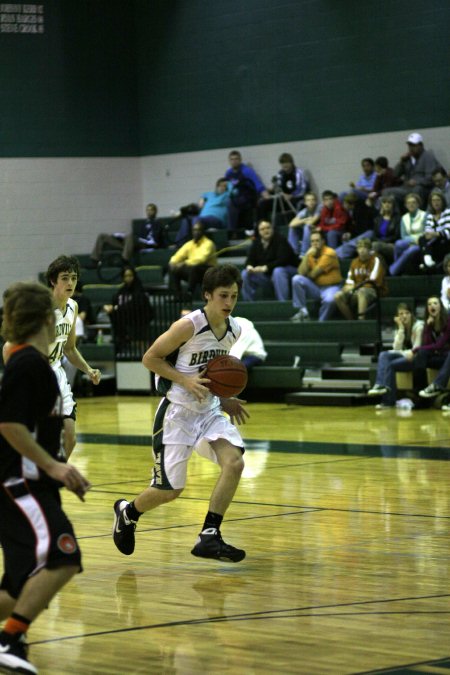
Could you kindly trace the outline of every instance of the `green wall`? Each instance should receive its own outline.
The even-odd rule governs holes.
[[[378,3],[350,0],[138,0],[42,0],[46,27],[43,35],[0,34],[0,157],[72,156],[119,156],[176,152],[448,125],[450,116],[449,51],[450,0],[382,0]]]
[[[44,10],[45,30],[42,35],[0,33],[0,85],[1,97],[0,130],[0,156],[7,157],[54,156],[89,156],[136,155],[139,151],[139,132],[137,122],[137,93],[133,6],[122,0],[41,0]]]
[[[181,0],[138,1],[138,51],[141,130],[141,153],[151,154],[268,143],[446,125],[450,123],[449,50],[450,1],[446,0],[385,0],[370,2],[357,0]]]

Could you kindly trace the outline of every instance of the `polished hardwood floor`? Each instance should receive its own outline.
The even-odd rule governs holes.
[[[158,398],[110,396],[79,400],[78,443],[73,460],[94,484],[84,504],[66,492],[64,505],[76,528],[84,558],[84,572],[71,582],[34,624],[30,632],[31,659],[44,675],[79,674],[144,674],[185,675],[204,674],[263,675],[286,673],[346,675],[360,673],[448,673],[450,668],[450,510],[449,497],[450,419],[438,410],[384,411],[378,415],[373,408],[321,408],[249,403],[250,421],[241,429],[246,440],[246,471],[222,529],[225,539],[247,550],[247,559],[236,565],[196,559],[190,553],[206,511],[209,494],[217,475],[217,467],[196,455],[191,460],[187,487],[180,499],[143,516],[138,525],[135,554],[126,558],[116,550],[111,539],[112,503],[119,497],[131,498],[147,485],[151,466],[150,429]]]

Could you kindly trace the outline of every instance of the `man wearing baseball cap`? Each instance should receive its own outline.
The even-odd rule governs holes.
[[[419,194],[422,199],[422,203],[426,203],[428,195],[433,185],[432,174],[441,165],[436,159],[432,151],[426,150],[424,148],[422,135],[417,132],[411,132],[407,139],[408,152],[400,158],[399,162],[394,169],[394,173],[401,182],[401,186],[388,188],[383,191],[383,195],[394,195],[398,205],[402,210],[404,198],[407,194],[412,192]]]

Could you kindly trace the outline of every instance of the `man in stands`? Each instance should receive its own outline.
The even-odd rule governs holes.
[[[325,237],[323,232],[319,230],[312,230],[310,242],[311,246],[303,258],[298,268],[298,274],[292,278],[292,288],[293,304],[297,311],[291,319],[294,323],[309,320],[309,313],[307,307],[307,298],[320,301],[319,322],[329,319],[334,311],[334,297],[342,283],[342,276],[340,270],[339,262],[335,249],[325,245]]]
[[[390,194],[395,196],[398,206],[401,208],[406,195],[413,192],[419,195],[422,199],[422,203],[426,203],[430,191],[433,186],[432,174],[440,166],[432,151],[424,149],[423,137],[420,133],[414,132],[409,135],[407,140],[408,152],[401,157],[394,170],[395,176],[402,182],[399,186],[385,189],[382,194]]]
[[[380,258],[372,252],[370,239],[360,239],[357,244],[357,256],[352,262],[343,288],[335,294],[334,299],[338,308],[344,317],[350,320],[354,319],[354,310],[356,310],[358,319],[365,319],[368,306],[376,299],[377,295],[385,295],[387,291],[385,283],[385,271],[384,266]]]
[[[233,235],[239,227],[252,229],[253,225],[253,212],[260,198],[268,199],[270,195],[262,181],[255,171],[249,166],[242,162],[241,152],[234,150],[229,153],[229,159],[230,167],[225,174],[225,178],[232,184],[232,190],[229,205],[229,229]]]

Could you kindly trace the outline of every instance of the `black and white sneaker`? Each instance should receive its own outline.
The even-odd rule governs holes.
[[[443,392],[443,390],[439,387],[433,383],[429,384],[424,390],[419,391],[419,395],[423,398],[433,398],[437,396]]]
[[[194,556],[198,557],[214,559],[226,562],[238,562],[244,559],[246,555],[245,551],[234,547],[224,542],[219,530],[215,528],[208,528],[200,533],[194,548],[190,551]]]
[[[136,522],[131,520],[126,514],[125,509],[128,506],[129,502],[124,499],[118,499],[114,505],[114,511],[115,513],[113,529],[113,540],[118,550],[125,555],[130,555],[134,552],[135,544],[135,536]]]
[[[372,388],[368,390],[367,395],[370,396],[376,396],[383,395],[389,392],[391,390],[387,387],[379,384],[375,384]]]
[[[14,672],[30,674],[38,674],[37,668],[29,662],[27,657],[28,647],[24,635],[21,633],[14,635],[10,635],[4,632],[0,632],[0,669],[5,669],[9,672]]]

